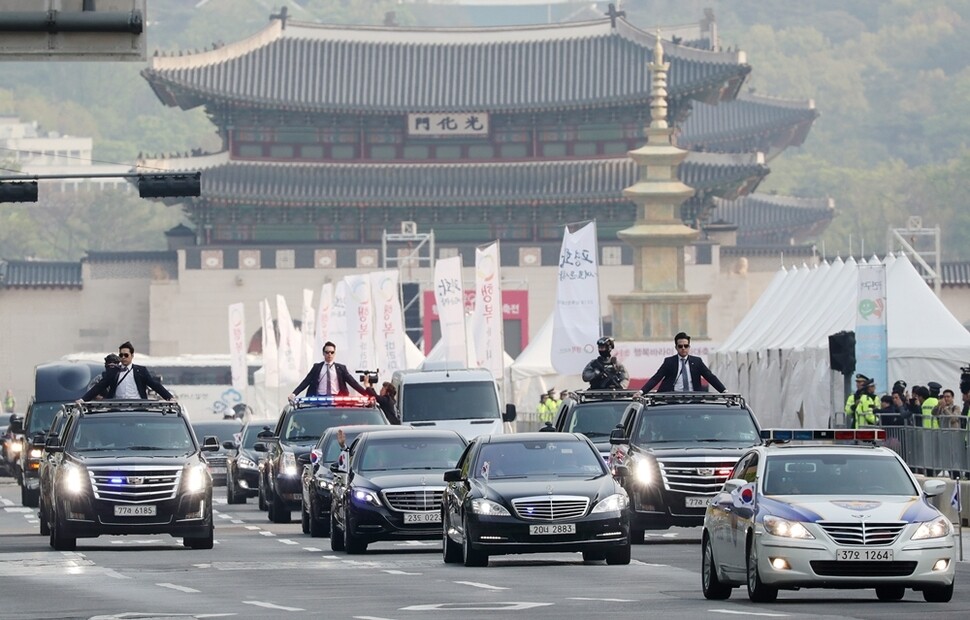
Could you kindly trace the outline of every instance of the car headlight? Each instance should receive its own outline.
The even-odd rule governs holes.
[[[207,467],[205,464],[189,465],[184,472],[185,480],[185,490],[189,493],[196,493],[205,490],[206,486],[206,477]]]
[[[34,459],[38,459],[42,457],[43,453],[42,449],[36,448],[32,448],[29,453],[29,458]]]
[[[364,489],[355,489],[353,492],[353,498],[359,502],[376,506],[380,506],[380,501],[376,493],[370,490]]]
[[[651,485],[655,482],[656,476],[656,467],[652,459],[640,456],[632,459],[630,465],[634,479],[639,483],[645,486]]]
[[[813,539],[815,538],[805,527],[802,523],[796,521],[792,521],[771,515],[766,515],[763,521],[764,527],[767,532],[772,535],[781,537],[799,539]]]
[[[471,500],[471,509],[474,514],[492,516],[511,516],[507,508],[496,502],[481,498]]]
[[[73,495],[77,495],[83,492],[85,488],[85,469],[81,466],[71,462],[64,462],[63,477],[62,479],[64,490]]]
[[[23,447],[22,443],[19,441],[13,441],[9,446],[11,453],[18,454],[22,451]]]
[[[324,490],[328,491],[332,490],[333,486],[333,481],[326,479],[318,479],[317,485],[320,490]]]
[[[257,465],[254,461],[246,457],[238,457],[236,462],[238,467],[241,469],[256,469]]]
[[[291,452],[283,452],[282,456],[281,471],[282,475],[287,476],[296,476],[298,473],[295,455]]]
[[[912,537],[912,540],[919,540],[941,538],[951,534],[951,525],[946,517],[941,516],[931,521],[921,523]]]
[[[591,511],[591,513],[595,513],[618,512],[624,510],[629,504],[629,499],[627,495],[618,493],[606,497],[595,505]]]

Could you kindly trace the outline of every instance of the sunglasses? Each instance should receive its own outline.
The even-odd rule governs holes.
[[[122,358],[127,358],[131,357],[131,354],[127,353],[119,353],[119,357]]]
[[[326,355],[330,355],[335,354],[335,350],[325,350],[322,352]]]
[[[690,345],[688,344],[677,344],[676,347],[678,349],[686,349],[690,348]]]

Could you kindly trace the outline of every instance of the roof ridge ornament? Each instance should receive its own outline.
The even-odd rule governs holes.
[[[288,9],[286,5],[282,5],[280,9],[279,13],[270,13],[270,22],[278,18],[281,22],[281,28],[285,30],[286,26],[286,22],[288,18]]]
[[[667,73],[671,64],[664,62],[664,51],[659,27],[656,32],[656,40],[653,53],[653,60],[648,66],[652,74],[651,101],[651,128],[668,128],[667,117]]]
[[[610,17],[611,23],[611,28],[615,29],[617,25],[617,18],[626,16],[626,12],[618,9],[614,4],[610,3],[608,6],[608,10],[605,14]],[[618,5],[620,0],[617,1]]]

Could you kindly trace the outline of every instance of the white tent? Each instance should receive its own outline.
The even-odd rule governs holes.
[[[796,412],[803,411],[802,425],[806,427],[826,426],[833,411],[842,409],[842,376],[829,369],[828,335],[854,328],[858,281],[858,265],[852,258],[813,268],[782,269],[731,335],[711,358],[711,367],[728,388],[744,393],[764,426],[799,426]],[[929,288],[907,258],[890,256],[886,258],[887,299],[888,373],[890,380],[905,379],[910,385],[937,381],[945,385],[958,381],[959,367],[970,360],[970,333],[958,322]],[[888,386],[876,386],[880,392],[888,392]]]

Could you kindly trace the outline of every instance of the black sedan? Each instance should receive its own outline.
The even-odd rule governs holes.
[[[209,472],[212,477],[214,486],[220,486],[226,484],[227,478],[227,459],[229,452],[225,444],[233,439],[233,435],[241,431],[242,423],[236,419],[223,420],[219,419],[205,419],[192,423],[193,430],[201,443],[202,438],[208,436],[217,436],[220,448],[216,451],[205,454],[205,458],[208,464]]]
[[[264,433],[268,436],[272,435],[272,428],[264,420],[252,422],[243,427],[238,439],[223,442],[222,446],[228,450],[226,461],[226,492],[228,504],[244,504],[249,497],[256,497],[258,493],[259,470],[258,472],[259,454],[255,453],[254,446],[259,440],[259,433]]]
[[[443,473],[455,467],[468,442],[457,432],[436,430],[401,430],[362,433],[351,447],[346,458],[330,466],[335,474],[331,515],[331,548],[336,551],[345,550],[349,553],[364,553],[369,543],[384,540],[440,539],[441,535],[441,500],[444,489]]]
[[[490,555],[548,552],[582,552],[584,561],[606,560],[607,564],[629,564],[631,558],[627,494],[610,473],[592,442],[581,434],[541,432],[478,437],[470,446],[455,469],[443,474],[447,485],[443,505],[443,556],[446,563],[464,562],[465,566],[486,566]]]
[[[310,454],[299,457],[298,462],[303,462],[302,487],[302,530],[314,537],[322,537],[329,536],[333,481],[334,474],[330,469],[330,465],[336,462],[342,450],[350,447],[354,440],[363,432],[377,432],[387,430],[400,430],[406,427],[387,425],[353,425],[327,429]],[[339,441],[341,431],[343,435],[343,447]]]

